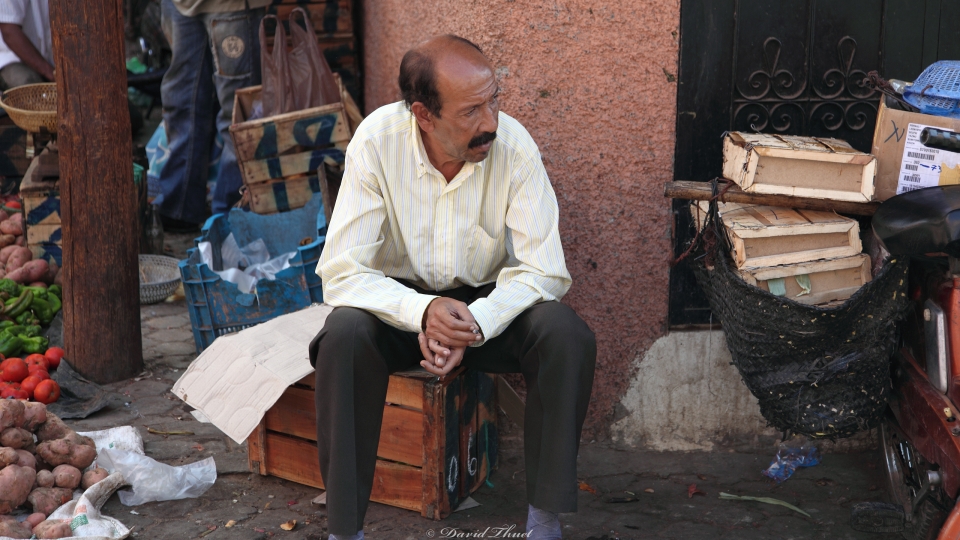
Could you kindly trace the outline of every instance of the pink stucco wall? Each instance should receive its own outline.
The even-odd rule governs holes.
[[[633,376],[633,363],[666,329],[670,240],[669,204],[662,196],[662,183],[672,179],[675,132],[678,48],[679,0],[363,0],[365,97],[367,112],[399,98],[396,80],[401,57],[409,47],[433,35],[448,33],[460,34],[481,46],[502,76],[502,110],[520,120],[537,142],[560,203],[562,241],[574,285],[563,301],[576,309],[598,336],[598,370],[586,429],[590,437],[603,436],[615,414],[615,407]]]

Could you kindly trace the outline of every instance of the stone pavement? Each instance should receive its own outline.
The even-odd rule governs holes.
[[[774,453],[658,453],[618,447],[605,442],[583,441],[580,458],[580,477],[585,484],[579,493],[579,513],[562,516],[565,539],[777,539],[881,540],[900,536],[858,533],[849,527],[849,507],[853,502],[883,499],[885,485],[878,453],[827,454],[820,466],[802,470],[778,488],[760,474]],[[195,356],[190,323],[183,300],[140,307],[146,371],[140,378],[107,385],[115,394],[111,407],[86,419],[68,422],[78,430],[93,430],[128,424],[141,430],[147,455],[169,464],[186,464],[212,455],[217,463],[218,481],[202,498],[146,504],[135,508],[121,506],[118,497],[111,497],[103,511],[133,528],[135,537],[154,539],[326,539],[325,509],[310,503],[321,491],[248,471],[245,445],[238,445],[210,424],[198,423],[189,413],[190,408],[169,392],[172,385]],[[492,487],[482,487],[474,496],[480,507],[454,514],[440,522],[427,521],[415,513],[373,503],[368,511],[365,532],[369,539],[478,538],[520,538],[526,515],[521,431],[502,415],[500,467],[491,477]],[[810,514],[809,519],[780,506],[717,499],[720,491],[741,495],[774,497],[794,504]],[[148,433],[148,427],[158,431],[187,431],[192,435],[160,435]],[[299,522],[293,531],[284,531],[279,526],[293,518]],[[630,498],[633,493],[638,502],[612,503],[611,497]],[[687,490],[692,483],[705,494],[690,497]]]

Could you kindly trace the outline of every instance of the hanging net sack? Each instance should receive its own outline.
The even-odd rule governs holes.
[[[759,401],[761,413],[770,424],[779,430],[823,438],[848,437],[877,425],[884,414],[891,389],[890,363],[899,339],[897,322],[905,315],[910,302],[906,293],[908,263],[905,258],[894,258],[887,262],[878,274],[841,305],[834,307],[804,305],[747,284],[737,272],[729,256],[730,250],[717,213],[717,203],[714,197],[701,232],[694,240],[689,253],[694,259],[694,272],[709,301],[713,314],[720,319],[733,362],[750,391]]]

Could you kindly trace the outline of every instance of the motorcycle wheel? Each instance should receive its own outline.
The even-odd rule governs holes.
[[[949,506],[944,503],[945,499],[939,487],[921,502],[918,507],[914,508],[913,499],[920,486],[921,475],[932,469],[931,464],[913,446],[898,427],[895,419],[891,418],[880,426],[880,441],[888,482],[889,491],[894,503],[903,507],[907,520],[902,536],[907,540],[936,540],[941,528],[949,513]]]

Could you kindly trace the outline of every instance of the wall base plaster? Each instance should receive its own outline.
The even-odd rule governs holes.
[[[780,440],[780,433],[767,425],[760,413],[757,400],[750,393],[733,364],[722,331],[672,332],[658,339],[642,358],[638,358],[636,375],[618,407],[618,418],[610,428],[614,440],[623,444],[658,451],[757,451],[772,450]],[[876,446],[875,429],[838,442],[822,441],[818,445],[826,452],[867,450]]]

